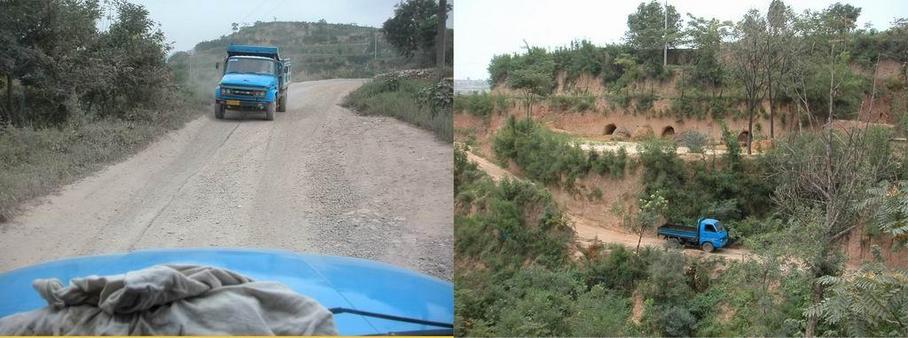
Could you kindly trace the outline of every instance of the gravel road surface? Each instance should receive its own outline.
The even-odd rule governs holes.
[[[210,113],[169,134],[132,157],[62,189],[56,194],[29,202],[23,214],[0,226],[0,271],[65,257],[153,248],[192,247],[237,247],[268,248],[373,259],[398,265],[450,280],[452,272],[452,146],[437,140],[429,133],[388,117],[362,117],[338,105],[346,94],[361,85],[363,80],[326,80],[291,84],[287,112],[276,114],[274,121],[262,121],[263,114],[228,112],[226,120],[216,120]]]

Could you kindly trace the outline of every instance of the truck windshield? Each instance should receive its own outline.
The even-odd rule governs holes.
[[[275,74],[275,62],[270,60],[249,58],[231,58],[227,60],[226,73],[247,73],[271,75]]]
[[[724,230],[723,226],[718,222],[717,221],[714,225],[717,232],[723,232]]]

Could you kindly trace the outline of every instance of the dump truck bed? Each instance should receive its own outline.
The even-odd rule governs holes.
[[[678,224],[670,224],[666,223],[657,229],[657,234],[668,237],[674,237],[692,239],[696,239],[698,236],[698,232],[696,227],[692,227]]]

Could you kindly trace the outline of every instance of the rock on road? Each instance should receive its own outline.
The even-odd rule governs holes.
[[[263,114],[228,112],[225,120],[215,120],[212,112],[165,136],[132,157],[62,189],[58,193],[29,202],[21,215],[0,226],[0,271],[65,257],[156,248],[193,247],[248,247],[356,257],[382,261],[450,280],[452,272],[453,218],[452,147],[427,132],[389,117],[362,117],[338,105],[345,95],[362,84],[364,80],[326,80],[291,84],[287,112],[275,114],[275,121],[262,121]]]

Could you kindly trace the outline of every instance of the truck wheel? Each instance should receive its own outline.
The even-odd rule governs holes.
[[[701,247],[704,252],[710,253],[714,251],[714,246],[709,242],[705,242]]]
[[[225,109],[224,105],[219,103],[215,103],[215,108],[214,106],[216,120],[217,119],[223,119],[224,117]]]
[[[265,114],[266,112],[265,120],[272,121],[274,118],[275,104],[276,103],[272,102],[266,106],[266,109]]]
[[[278,101],[277,111],[280,112],[286,112],[286,94],[282,96],[281,96],[279,100]]]

